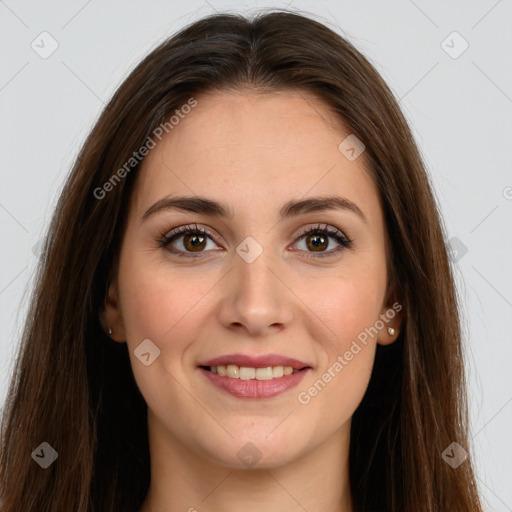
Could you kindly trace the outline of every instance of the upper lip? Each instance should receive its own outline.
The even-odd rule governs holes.
[[[247,355],[243,354],[231,354],[221,356],[199,363],[198,366],[207,366],[212,367],[217,366],[236,365],[240,367],[259,368],[273,366],[291,367],[298,370],[309,367],[311,366],[299,360],[282,355],[276,354]]]

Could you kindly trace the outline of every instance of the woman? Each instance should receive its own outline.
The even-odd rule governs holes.
[[[298,14],[280,11],[253,18],[218,13],[193,23],[152,51],[120,86],[88,137],[65,186],[51,224],[3,418],[0,491],[4,512],[56,510],[91,511],[229,510],[388,511],[482,511],[468,449],[466,400],[458,310],[442,222],[418,149],[395,99],[375,69],[350,43],[320,23]]]

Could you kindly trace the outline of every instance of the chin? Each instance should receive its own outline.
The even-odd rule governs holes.
[[[209,453],[208,457],[217,464],[232,469],[270,469],[280,467],[292,462],[300,457],[307,447],[301,447],[301,444],[297,437],[288,432],[283,432],[283,436],[271,438],[266,434],[261,433],[252,435],[247,433],[251,430],[246,430],[246,435],[242,435],[236,436],[227,443],[222,444],[220,443],[210,447],[202,447]],[[293,439],[294,441],[290,447],[284,439]]]

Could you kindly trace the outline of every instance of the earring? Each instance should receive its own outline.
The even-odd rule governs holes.
[[[111,335],[112,335],[112,331],[113,332],[111,327],[110,329],[109,327],[108,334]]]
[[[395,329],[391,327],[388,327],[387,329],[389,334],[392,336],[395,334]]]

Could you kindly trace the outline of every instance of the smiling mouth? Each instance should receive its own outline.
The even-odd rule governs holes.
[[[310,367],[305,367],[300,369],[296,369],[289,366],[272,366],[256,368],[252,367],[242,367],[235,365],[221,365],[217,366],[201,366],[199,367],[214,374],[232,379],[249,380],[267,380],[278,379],[304,370]]]

